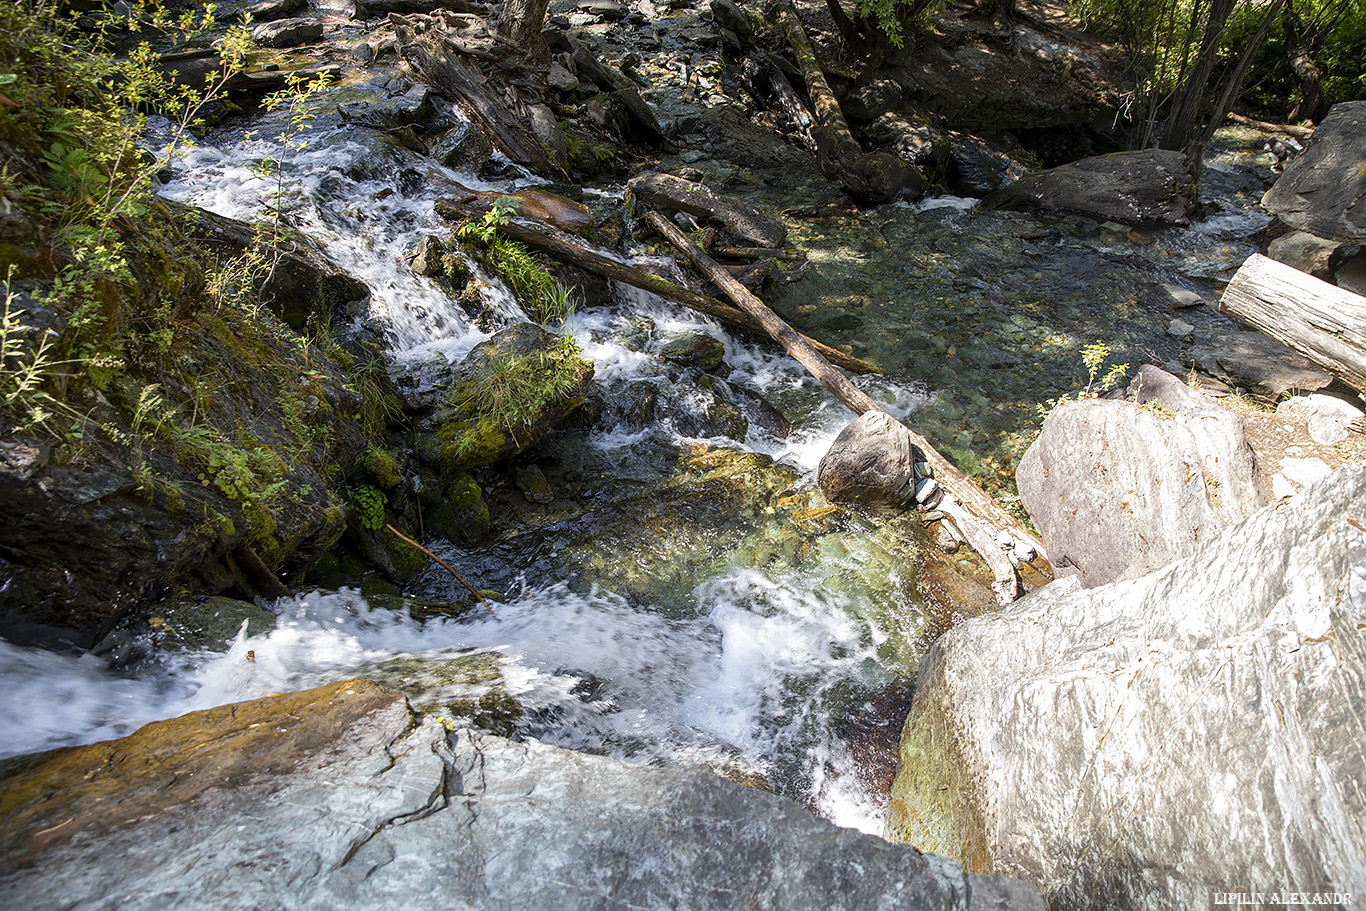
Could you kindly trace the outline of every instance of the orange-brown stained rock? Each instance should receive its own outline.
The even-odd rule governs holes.
[[[302,756],[316,761],[360,719],[380,713],[396,716],[390,720],[400,735],[409,717],[402,693],[365,681],[352,679],[309,690],[214,708],[147,725],[125,738],[34,755],[0,777],[0,862],[17,865],[77,835],[94,836],[189,802],[209,788],[233,788],[294,767]]]

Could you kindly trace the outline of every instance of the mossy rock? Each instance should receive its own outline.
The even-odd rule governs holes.
[[[362,672],[363,677],[404,692],[415,709],[449,724],[468,725],[502,736],[511,736],[523,715],[523,706],[508,692],[497,652],[475,652],[448,660],[427,660],[416,658],[402,658],[388,661]]]
[[[157,647],[165,651],[221,650],[238,635],[245,621],[252,636],[275,629],[278,617],[272,612],[249,602],[225,597],[213,597],[202,601],[184,601],[153,608],[147,621],[153,640]]]
[[[715,371],[724,364],[725,346],[721,340],[704,333],[677,334],[664,342],[659,351],[659,357],[666,363],[692,368],[705,372]]]

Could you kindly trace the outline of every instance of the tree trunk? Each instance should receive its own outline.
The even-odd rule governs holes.
[[[497,24],[498,31],[511,43],[529,49],[542,42],[541,34],[544,20],[550,0],[506,0]]]
[[[1220,304],[1220,310],[1250,323],[1258,329],[1309,358],[1324,369],[1361,392],[1366,393],[1366,298],[1255,253],[1244,262],[1224,292]]]
[[[882,203],[895,199],[905,185],[907,167],[897,156],[885,153],[865,154],[848,127],[836,98],[827,81],[790,0],[779,0],[775,7],[779,23],[804,75],[815,118],[811,134],[817,148],[818,165],[825,176],[840,182],[862,202]]]
[[[1200,51],[1194,66],[1176,94],[1159,147],[1168,150],[1185,151],[1201,131],[1198,127],[1200,114],[1205,100],[1205,93],[1228,19],[1236,0],[1213,0],[1203,34]]]
[[[586,248],[581,241],[546,226],[534,227],[516,219],[510,219],[499,226],[499,234],[544,252],[562,261],[598,275],[654,293],[660,297],[753,331],[763,332],[763,327],[739,309],[630,266],[618,260]],[[438,216],[453,222],[481,219],[483,210],[446,198],[439,198],[433,205]],[[874,365],[813,340],[807,340],[825,356],[846,369],[859,373],[877,373],[882,371]]]
[[[1199,141],[1207,145],[1216,130],[1228,116],[1234,102],[1242,88],[1256,52],[1264,41],[1285,0],[1272,0],[1262,19],[1257,31],[1245,48],[1234,70],[1228,77],[1221,95],[1205,128],[1200,134]]]
[[[968,540],[988,564],[995,578],[994,587],[1001,604],[1011,603],[1018,594],[1019,584],[1012,564],[990,531],[990,527],[1005,529],[1031,543],[1041,555],[1045,552],[1041,541],[956,467],[933,448],[925,438],[907,429],[911,442],[924,453],[938,483],[957,499],[967,511],[947,502],[939,508],[951,514]],[[678,228],[657,212],[648,214],[649,223],[686,255],[742,309],[757,322],[842,403],[858,416],[872,410],[885,411],[809,345],[806,340],[762,302],[725,272],[723,268],[692,243]]]
[[[1284,14],[1287,53],[1290,65],[1299,84],[1300,99],[1287,118],[1290,122],[1315,121],[1319,115],[1322,101],[1321,73],[1313,60],[1315,49],[1294,4],[1290,3],[1286,6]]]

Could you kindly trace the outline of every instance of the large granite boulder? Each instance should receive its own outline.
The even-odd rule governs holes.
[[[1191,553],[1221,527],[1245,518],[1265,502],[1241,420],[1154,366],[1144,366],[1131,387],[1134,401],[1088,399],[1061,403],[1046,418],[1041,433],[1022,458],[1016,476],[1022,502],[1043,539],[1058,575],[1077,575],[1087,587],[1141,575]]]
[[[1196,185],[1187,169],[1184,153],[1149,149],[1088,158],[1025,176],[985,197],[984,204],[990,207],[1073,212],[1099,219],[1140,226],[1189,225],[1196,201]]]
[[[679,909],[1040,909],[1036,888],[1004,877],[968,875],[955,863],[826,823],[784,798],[745,789],[700,769],[652,768],[461,730],[451,736],[434,720],[416,724],[401,694],[364,681],[348,681],[154,723],[121,740],[38,755],[0,777],[0,903],[29,911],[60,908],[333,909]]]
[[[1263,198],[1263,205],[1280,220],[1294,229],[1339,242],[1366,243],[1366,170],[1361,166],[1366,159],[1366,100],[1336,104],[1319,125],[1305,151],[1299,154]]]
[[[904,731],[888,826],[894,839],[959,858],[975,870],[1011,873],[1041,883],[1051,908],[1181,909],[1203,907],[1229,891],[1270,894],[1313,893],[1366,893],[1366,792],[1366,753],[1361,746],[1366,687],[1366,464],[1340,470],[1278,510],[1266,509],[1203,542],[1197,553],[1140,579],[1082,591],[1075,580],[1059,580],[996,614],[962,623],[940,638],[922,665],[915,701]]]

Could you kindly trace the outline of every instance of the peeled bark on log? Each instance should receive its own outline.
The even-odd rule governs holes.
[[[961,509],[946,500],[939,508],[951,514],[969,542],[988,564],[995,578],[994,588],[1001,604],[1011,603],[1019,593],[1019,582],[1012,564],[990,531],[991,527],[1005,529],[1027,541],[1041,554],[1045,553],[1042,542],[949,461],[935,450],[924,437],[908,429],[911,442],[924,453],[938,483],[962,505]],[[807,343],[805,339],[696,246],[660,213],[652,212],[647,216],[651,224],[711,278],[734,302],[757,322],[842,403],[858,416],[872,410],[885,411]]]
[[[766,60],[762,72],[767,81],[773,97],[786,118],[792,123],[797,135],[808,149],[814,153],[818,150],[811,131],[816,121],[810,110],[794,89],[786,75],[773,60]]]
[[[1261,331],[1307,357],[1360,392],[1366,393],[1366,298],[1320,280],[1303,272],[1255,253],[1244,262],[1224,292],[1220,302],[1220,311],[1247,321]]]
[[[816,122],[810,131],[817,150],[818,165],[825,176],[838,180],[861,201],[877,203],[889,202],[897,197],[906,182],[906,166],[897,156],[887,153],[865,154],[848,127],[838,102],[826,79],[798,17],[789,0],[781,0],[774,6],[778,21],[804,75]]]
[[[588,249],[581,239],[573,238],[544,225],[533,226],[519,219],[510,219],[499,226],[499,232],[510,239],[526,244],[560,260],[598,275],[643,289],[678,304],[753,331],[763,331],[761,326],[741,310],[725,303],[690,290],[658,276],[644,272],[614,258]],[[874,365],[813,340],[807,340],[835,364],[857,373],[877,373],[882,371]],[[482,218],[482,210],[451,199],[440,198],[433,205],[438,216],[453,222]]]
[[[391,17],[402,58],[415,68],[427,81],[456,102],[469,119],[480,128],[509,159],[544,177],[565,178],[563,171],[553,163],[529,124],[513,114],[504,104],[489,92],[485,78],[459,58],[457,50],[440,32],[417,37],[400,16]]]

